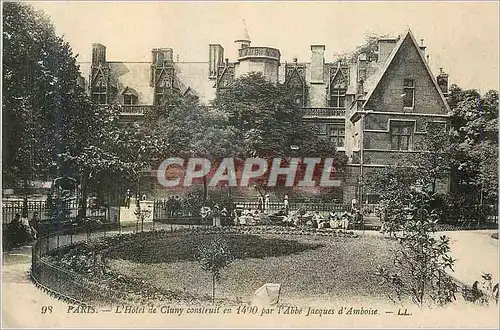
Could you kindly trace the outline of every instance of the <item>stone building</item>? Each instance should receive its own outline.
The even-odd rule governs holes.
[[[445,99],[448,87],[448,75],[441,71],[435,78],[427,63],[426,47],[418,43],[410,29],[396,38],[382,38],[377,41],[376,52],[356,53],[349,58],[331,62],[325,61],[325,45],[311,45],[310,61],[302,62],[295,59],[290,63],[282,63],[279,49],[252,45],[247,29],[244,25],[236,42],[238,49],[237,58],[232,60],[226,57],[221,44],[209,44],[207,62],[183,62],[175,59],[173,48],[152,48],[150,62],[129,62],[109,61],[106,57],[106,46],[99,44],[92,44],[92,63],[79,63],[83,77],[93,100],[102,105],[117,104],[122,108],[122,120],[140,120],[145,108],[156,106],[167,89],[176,89],[184,95],[192,95],[208,106],[214,98],[216,90],[228,86],[234,79],[250,72],[260,72],[271,82],[284,84],[294,91],[304,119],[318,125],[320,134],[335,143],[338,151],[343,152],[348,156],[349,164],[343,182],[343,201],[348,202],[360,192],[361,177],[365,177],[375,168],[389,165],[412,156],[416,152],[415,145],[425,135],[428,125],[447,125],[449,108]],[[363,200],[368,201],[375,197],[365,193]]]

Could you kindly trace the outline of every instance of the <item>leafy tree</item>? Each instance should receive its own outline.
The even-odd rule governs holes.
[[[452,110],[452,117],[451,121],[453,132],[452,142],[454,147],[451,167],[452,185],[452,192],[458,196],[466,196],[478,203],[484,203],[497,204],[498,198],[498,133],[497,129],[498,123],[498,91],[489,91],[482,96],[475,90],[463,90],[454,84],[450,89],[449,103]]]
[[[342,170],[346,162],[346,158],[336,153],[334,143],[319,138],[317,129],[311,125],[304,122],[300,110],[295,101],[295,95],[285,85],[270,83],[261,73],[250,73],[237,79],[227,88],[218,90],[214,104],[215,108],[227,115],[229,124],[237,130],[237,140],[242,144],[244,157],[256,157],[265,159],[270,163],[271,159],[278,157],[288,159],[292,157],[333,157],[338,170]],[[269,190],[266,178],[254,182],[256,188],[262,196]]]
[[[423,192],[414,191],[412,195],[412,202],[405,213],[410,219],[404,223],[402,236],[399,240],[400,244],[395,254],[394,263],[394,269],[379,268],[378,275],[382,278],[383,282],[393,288],[398,300],[406,296],[410,296],[415,304],[421,307],[430,302],[440,305],[448,304],[454,300],[457,287],[450,276],[445,273],[447,269],[453,270],[455,260],[449,255],[450,249],[450,242],[446,236],[442,236],[437,239],[433,236],[435,225],[438,219],[436,214],[429,212],[427,203],[430,198]]]
[[[383,231],[392,237],[396,231],[400,230],[407,220],[407,212],[412,200],[412,194],[415,188],[420,185],[419,178],[421,178],[420,169],[415,167],[401,166],[392,166],[384,168],[375,169],[368,179],[367,184],[368,188],[380,196],[379,206],[377,211],[383,223]]]
[[[434,126],[430,125],[427,129],[427,133],[416,147],[423,152],[416,155],[412,165],[419,168],[421,175],[420,179],[423,185],[432,193],[437,193],[437,182],[449,179],[452,163],[452,158],[455,147],[452,143],[449,130],[441,126]]]
[[[219,236],[215,236],[212,240],[200,246],[195,256],[195,258],[200,264],[203,270],[211,273],[212,277],[212,301],[215,302],[215,283],[220,279],[221,271],[231,264],[233,262],[234,258],[225,240]]]
[[[41,13],[34,11],[30,6],[14,2],[4,3],[3,48],[3,90],[2,97],[3,127],[2,131],[3,143],[3,173],[4,183],[13,184],[18,180],[23,180],[26,188],[30,180],[40,178],[44,179],[51,175],[52,161],[67,148],[75,148],[79,145],[85,145],[92,133],[95,111],[79,84],[79,73],[75,58],[69,45],[61,38],[55,35],[54,29],[48,18]]]
[[[184,97],[174,90],[164,97],[162,106],[156,108],[147,114],[145,120],[145,127],[157,141],[165,146],[156,158],[161,159],[175,156],[183,158],[196,157],[209,159],[214,167],[221,159],[227,157],[234,157],[241,153],[235,128],[229,125],[226,115],[218,111],[202,106],[196,98]],[[203,200],[208,198],[207,176],[203,176],[204,191]]]

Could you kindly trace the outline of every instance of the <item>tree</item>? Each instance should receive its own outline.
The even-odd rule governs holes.
[[[152,153],[159,145],[150,139],[149,135],[118,123],[119,110],[114,107],[99,107],[93,104],[80,83],[81,78],[76,60],[68,43],[56,35],[49,19],[29,6],[11,1],[4,4],[4,20],[3,39],[4,43],[3,118],[3,173],[4,184],[14,184],[21,179],[27,189],[31,180],[70,176],[78,177],[83,191],[80,201],[82,206],[81,215],[85,215],[86,200],[88,187],[98,192],[103,192],[102,182],[106,179],[111,182],[120,176],[136,176],[147,164]]]
[[[157,160],[175,156],[183,158],[196,157],[209,159],[213,166],[217,166],[218,162],[225,157],[237,157],[241,152],[236,129],[228,124],[227,116],[219,111],[201,105],[196,98],[182,96],[176,89],[164,96],[162,105],[154,109],[146,115],[144,129],[150,132],[157,141],[165,146],[157,156]],[[204,195],[202,200],[206,201],[208,197],[207,176],[203,176]]]
[[[76,58],[72,53],[70,46],[61,38],[55,35],[54,29],[48,18],[24,4],[13,2],[4,3],[3,54],[3,91],[2,96],[3,106],[2,110],[3,114],[3,174],[4,184],[13,185],[17,180],[22,180],[26,189],[30,181],[39,178],[45,179],[53,174],[46,170],[52,168],[52,160],[67,148],[73,148],[85,144],[92,132],[95,111],[79,84],[79,74]]]
[[[378,208],[378,212],[383,224],[383,231],[388,233],[391,238],[396,231],[400,230],[407,220],[407,211],[411,203],[412,197],[412,193],[416,186],[422,185],[418,178],[422,178],[420,169],[406,165],[397,165],[378,169],[375,169],[368,179],[367,184],[368,188],[380,196],[380,200]]]
[[[261,73],[250,73],[237,79],[228,87],[217,91],[214,107],[222,113],[227,114],[229,124],[236,129],[238,140],[242,144],[244,157],[257,157],[265,159],[269,162],[272,158],[281,157],[287,159],[291,157],[331,157],[335,159],[335,165],[340,173],[346,163],[346,157],[338,154],[333,143],[319,138],[318,131],[315,127],[303,121],[302,114],[295,101],[295,95],[283,84],[274,84],[266,80]],[[262,196],[268,191],[267,180],[264,178],[255,182],[256,188]]]
[[[227,244],[223,238],[218,235],[208,242],[200,246],[195,256],[195,258],[200,264],[203,270],[211,273],[212,277],[212,302],[215,302],[215,283],[220,280],[221,271],[226,268],[229,264],[233,262],[234,258]]]
[[[454,147],[451,167],[452,185],[453,193],[458,196],[468,195],[470,200],[471,194],[476,203],[484,203],[497,204],[498,198],[498,133],[497,129],[498,123],[498,91],[489,91],[482,96],[475,90],[463,90],[453,84],[450,89],[449,104],[452,111],[451,121],[453,133],[452,142]]]
[[[382,278],[383,282],[391,287],[399,300],[404,296],[410,296],[415,304],[422,307],[429,302],[444,305],[454,300],[457,287],[452,278],[445,273],[447,269],[453,270],[455,260],[449,255],[450,249],[450,242],[446,236],[442,236],[437,239],[432,236],[438,216],[428,209],[429,196],[424,192],[414,191],[411,196],[412,202],[405,213],[410,219],[404,223],[403,234],[399,241],[399,245],[394,258],[394,269],[379,267],[378,275]]]
[[[416,166],[421,171],[421,182],[432,194],[437,193],[437,182],[441,180],[445,180],[449,178],[452,164],[452,157],[455,146],[452,143],[449,130],[442,126],[437,126],[429,125],[427,128],[427,133],[416,147],[416,149],[422,151],[416,155],[411,165]]]

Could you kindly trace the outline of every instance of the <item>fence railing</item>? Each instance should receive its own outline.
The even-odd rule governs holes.
[[[121,114],[123,114],[142,115],[143,114],[150,109],[154,108],[154,106],[152,105],[122,105],[121,104],[120,109]]]
[[[110,284],[115,279],[103,280],[93,280],[87,276],[62,265],[53,259],[66,253],[65,249],[70,248],[80,243],[102,238],[149,231],[180,232],[197,228],[198,226],[178,224],[178,220],[175,224],[161,224],[149,223],[145,226],[121,228],[120,226],[114,227],[89,228],[84,226],[72,228],[63,228],[42,236],[33,244],[30,276],[35,285],[49,292],[57,297],[73,304],[83,305],[104,303],[123,304],[129,304],[124,299],[124,292],[113,290]],[[92,269],[100,266],[96,262],[96,252],[88,260]],[[207,224],[204,228],[210,228]]]
[[[344,118],[345,116],[345,109],[333,108],[302,108],[301,111],[302,111],[302,115],[308,117],[335,117]]]

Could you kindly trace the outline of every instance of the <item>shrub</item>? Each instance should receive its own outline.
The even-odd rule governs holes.
[[[380,267],[378,275],[382,277],[382,283],[386,283],[393,288],[398,301],[405,295],[411,296],[414,303],[421,307],[429,300],[439,305],[444,305],[454,300],[457,287],[451,278],[445,272],[448,268],[453,270],[454,260],[448,255],[450,251],[449,240],[446,236],[442,236],[437,240],[430,235],[434,230],[437,220],[437,216],[419,205],[411,209],[412,218],[403,225],[403,235],[400,239],[400,244],[394,259],[395,269],[390,270]]]

